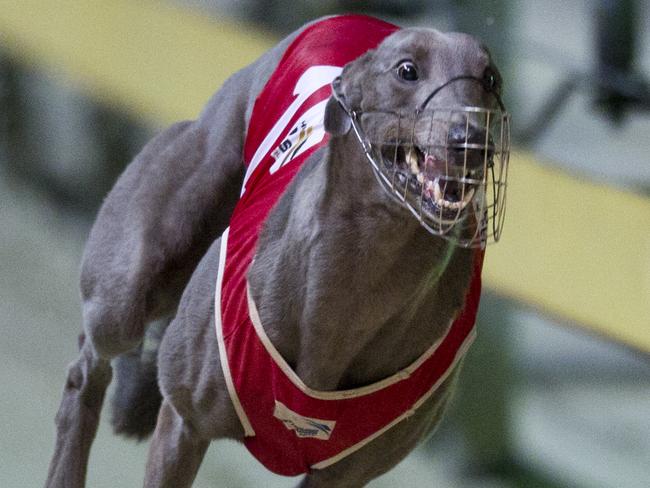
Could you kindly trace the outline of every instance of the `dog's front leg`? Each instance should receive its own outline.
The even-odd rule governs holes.
[[[191,486],[209,444],[209,441],[199,437],[195,429],[185,421],[173,408],[168,402],[164,402],[161,408],[153,438],[151,442],[145,475],[144,488],[182,488]]]

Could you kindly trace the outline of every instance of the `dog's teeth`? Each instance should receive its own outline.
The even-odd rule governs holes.
[[[429,192],[433,194],[433,199],[437,206],[443,208],[454,210],[462,210],[470,203],[474,196],[475,192],[474,188],[470,188],[465,191],[462,200],[452,202],[445,199],[438,178],[434,182],[428,181],[426,188]]]
[[[437,204],[438,204],[439,201],[444,201],[441,189],[439,184],[439,180],[437,179],[436,178],[433,184],[433,190],[434,198]]]
[[[472,199],[474,195],[474,188],[472,188],[467,191],[463,199],[463,206],[467,205]]]
[[[410,168],[412,174],[417,175],[420,173],[417,156],[415,154],[413,150],[410,150],[407,154],[406,158]]]

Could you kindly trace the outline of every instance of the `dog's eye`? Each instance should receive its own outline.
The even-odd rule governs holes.
[[[499,91],[501,83],[499,76],[493,68],[487,67],[483,74],[483,84],[486,90],[490,92]]]
[[[409,61],[403,61],[398,65],[397,70],[397,75],[402,79],[408,81],[415,81],[419,79],[417,68],[413,62]]]

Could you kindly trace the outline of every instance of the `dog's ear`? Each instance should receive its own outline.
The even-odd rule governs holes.
[[[337,92],[339,97],[347,107],[353,110],[359,110],[362,104],[363,92],[362,85],[369,72],[369,66],[373,60],[374,50],[370,50],[355,60],[349,63],[344,67],[340,77],[333,82],[333,87]],[[347,134],[351,127],[351,121],[349,116],[339,102],[335,97],[330,97],[326,106],[324,122],[325,130],[334,136],[341,136]]]
[[[326,104],[324,120],[324,127],[327,132],[334,136],[341,136],[347,134],[351,127],[351,121],[349,116],[334,96],[331,96]]]
[[[364,95],[365,89],[373,77],[373,64],[375,57],[375,50],[370,50],[358,58],[344,66],[343,70],[340,76],[341,80],[340,84],[341,91],[344,95],[347,106],[354,110],[362,110],[364,103]]]

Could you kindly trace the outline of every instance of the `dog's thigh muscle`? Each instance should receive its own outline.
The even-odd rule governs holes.
[[[296,32],[281,42],[254,63],[234,74],[212,98],[197,120],[175,124],[152,140],[127,168],[111,191],[101,209],[91,232],[83,259],[81,284],[86,320],[86,333],[102,356],[112,356],[131,349],[141,341],[145,322],[173,313],[183,290],[197,264],[209,246],[225,229],[239,196],[244,173],[243,150],[247,127],[257,95],[266,83]]]
[[[174,312],[183,289],[196,265],[211,243],[226,227],[239,195],[243,175],[242,154],[246,100],[246,94],[236,97],[231,86],[242,74],[237,74],[210,103],[228,122],[215,129],[206,119],[176,124],[152,140],[127,168],[110,193],[100,211],[87,244],[82,266],[81,286],[86,320],[86,332],[102,355],[112,356],[130,349],[141,341],[145,322]]]

